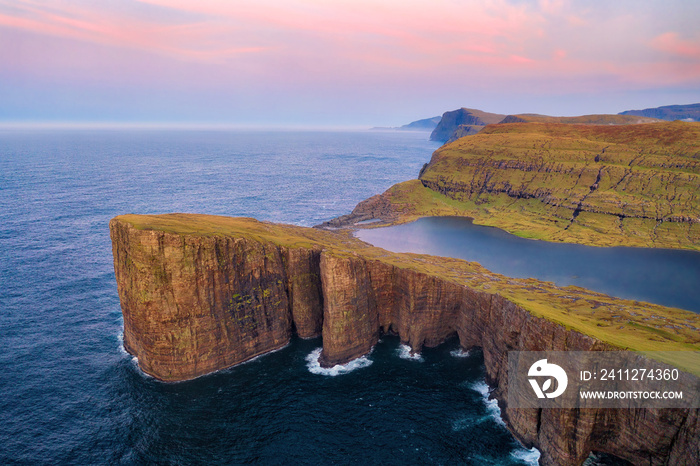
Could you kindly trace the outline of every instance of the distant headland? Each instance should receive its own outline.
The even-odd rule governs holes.
[[[361,202],[351,213],[325,223],[320,227],[333,228],[355,225],[366,228],[410,221],[420,217],[445,215],[472,217],[477,224],[494,226],[524,237],[601,246],[634,246],[700,250],[700,122],[666,122],[630,115],[595,115],[559,118],[534,115],[505,116],[504,123],[486,125],[475,134],[460,137],[438,149],[419,173],[418,179],[397,184],[383,193]],[[457,113],[476,115],[472,110],[463,109]],[[450,122],[458,121],[452,112],[448,112]],[[356,225],[370,220],[376,221],[366,225]]]

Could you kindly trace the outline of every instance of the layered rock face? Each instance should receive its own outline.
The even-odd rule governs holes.
[[[448,143],[435,151],[429,164],[422,169],[418,179],[396,184],[383,193],[360,202],[351,213],[322,224],[320,228],[369,227],[358,223],[373,220],[385,223],[401,223],[429,216],[463,216],[472,218],[476,224],[494,226],[517,235],[549,241],[577,243],[598,246],[627,246],[699,250],[700,243],[700,123],[668,122],[640,124],[627,124],[616,120],[636,117],[610,115],[569,118],[577,121],[606,121],[609,116],[612,124],[578,124],[550,122],[567,118],[519,115],[507,117],[508,123],[487,126],[477,134]]]
[[[508,388],[506,373],[507,369],[507,351],[535,351],[554,350],[577,351],[605,351],[613,348],[593,338],[534,317],[509,301],[495,295],[489,303],[483,302],[476,308],[484,312],[465,312],[459,334],[462,345],[472,343],[483,348],[485,364],[490,383],[497,385],[493,395],[498,399],[510,428],[525,445],[536,445],[542,453],[540,463],[545,464],[581,464],[592,451],[606,452],[638,464],[697,464],[700,459],[700,425],[698,421],[698,410],[646,409],[520,409],[510,408],[500,400],[505,399]],[[475,326],[483,330],[478,335],[473,332]]]
[[[328,367],[367,354],[383,332],[396,334],[415,351],[437,345],[456,334],[464,348],[482,347],[488,380],[497,387],[495,393],[510,429],[526,445],[540,448],[542,464],[579,464],[593,451],[607,452],[640,464],[700,464],[700,427],[697,410],[517,409],[506,407],[508,350],[606,350],[614,347],[535,315],[497,293],[486,292],[422,270],[419,265],[406,267],[381,258],[390,253],[367,254],[304,243],[304,238],[295,237],[282,244],[255,234],[230,235],[214,229],[212,234],[172,232],[167,228],[158,229],[138,228],[120,217],[110,222],[116,277],[124,318],[124,343],[126,350],[138,357],[140,367],[147,373],[166,381],[186,380],[236,364],[286,345],[295,329],[301,337],[318,336],[322,330],[323,344],[321,363]]]
[[[271,245],[239,238],[210,238],[181,236],[155,231],[136,231],[126,223],[112,222],[110,226],[115,262],[115,273],[124,316],[124,345],[126,350],[137,357],[143,371],[163,380],[175,381],[189,379],[230,366],[286,345],[291,335],[291,319],[284,251]],[[299,326],[306,330],[314,312],[308,310],[311,301],[304,300],[304,304],[295,306],[298,314],[303,314]],[[295,263],[299,272],[298,281],[305,273],[310,276],[308,264],[301,261]],[[297,304],[305,294],[302,286],[296,286],[293,298]]]
[[[478,204],[539,201],[531,209],[552,216],[564,230],[588,218],[600,228],[608,222],[619,230],[650,222],[650,229],[665,222],[693,224],[700,224],[700,203],[697,188],[700,184],[700,125],[675,123],[633,125],[616,127],[529,123],[492,126],[473,138],[464,139],[436,151],[429,165],[420,178],[424,186],[456,200],[474,202]]]

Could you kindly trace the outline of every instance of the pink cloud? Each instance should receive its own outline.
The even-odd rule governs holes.
[[[487,5],[454,3],[429,4],[421,2],[391,2],[357,1],[352,2],[274,1],[259,2],[254,5],[225,3],[147,0],[148,3],[179,8],[188,12],[254,24],[258,30],[265,31],[273,30],[282,35],[313,38],[322,37],[323,41],[342,44],[370,42],[377,47],[390,46],[403,53],[438,55],[443,51],[458,48],[469,50],[480,50],[485,53],[497,53],[504,47],[503,42],[517,42],[524,36],[529,35],[532,27],[542,22],[539,13],[501,0]],[[323,44],[315,44],[322,48]]]
[[[29,1],[22,1],[16,6],[23,14],[14,16],[0,13],[0,25],[24,30],[34,33],[45,34],[113,46],[139,49],[188,60],[217,62],[223,58],[241,54],[259,52],[270,48],[262,45],[237,45],[222,41],[215,42],[210,40],[217,35],[226,33],[228,28],[214,22],[167,25],[157,24],[150,21],[129,15],[115,15],[113,11],[108,14],[97,8],[84,7],[46,8],[40,3]]]
[[[655,37],[651,42],[652,46],[658,50],[668,53],[668,54],[696,59],[700,59],[700,39],[693,41],[681,39],[677,32],[668,32]]]
[[[100,2],[70,1],[14,1],[12,10],[0,7],[0,26],[89,43],[154,54],[195,66],[215,65],[221,82],[247,73],[274,81],[279,85],[315,86],[325,83],[368,88],[379,83],[399,80],[432,83],[436,77],[486,88],[493,85],[493,76],[514,75],[565,82],[569,79],[606,76],[610,82],[643,82],[638,70],[653,67],[654,58],[644,43],[675,57],[700,58],[700,45],[676,32],[650,33],[644,19],[629,11],[619,17],[565,0],[543,0],[538,2],[484,1],[339,0],[331,2],[316,0],[199,1],[181,0],[140,0],[144,7],[178,13],[178,21],[158,21],[138,8],[106,11]],[[688,82],[697,79],[692,67],[672,64],[665,56],[658,64],[667,71],[675,66],[676,75],[649,74],[657,84],[682,79]]]
[[[527,57],[516,55],[511,55],[510,58],[510,62],[514,63],[515,64],[532,64],[536,61]]]
[[[556,49],[553,54],[553,59],[556,60],[562,60],[566,58],[568,54],[567,54],[566,50],[562,49]]]

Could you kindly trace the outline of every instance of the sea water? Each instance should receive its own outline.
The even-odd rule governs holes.
[[[395,338],[384,337],[369,355],[341,366],[323,370],[317,363],[321,341],[294,339],[287,347],[238,366],[187,382],[165,384],[143,374],[121,345],[122,319],[113,270],[108,221],[118,214],[188,212],[254,217],[264,220],[310,226],[350,211],[358,202],[401,181],[414,178],[438,144],[427,141],[427,133],[358,132],[90,131],[0,131],[0,464],[498,464],[535,464],[540,453],[523,448],[506,429],[484,379],[483,357],[478,350],[462,351],[455,340],[414,355]]]
[[[387,338],[354,366],[322,371],[316,362],[321,341],[295,339],[286,348],[242,365],[188,382],[165,384],[145,376],[121,346],[122,319],[114,276],[108,222],[116,214],[186,212],[241,216],[310,226],[348,212],[360,201],[406,179],[413,179],[438,145],[427,140],[427,133],[358,132],[90,131],[0,131],[0,464],[70,463],[75,464],[189,464],[193,463],[334,464],[410,463],[523,464],[532,460],[495,417],[483,395],[472,386],[484,381],[483,362],[477,351],[468,357],[451,357],[456,341],[403,360],[398,339]]]

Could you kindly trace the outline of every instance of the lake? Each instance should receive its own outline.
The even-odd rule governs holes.
[[[555,283],[560,286],[575,285],[622,298],[648,302],[700,312],[700,252],[679,250],[616,247],[608,248],[549,242],[522,238],[496,228],[476,225],[470,219],[463,217],[428,217],[406,224],[383,228],[360,230],[355,233],[357,237],[373,245],[395,252],[407,252],[459,258],[479,263],[493,272],[516,278],[534,278]]]

